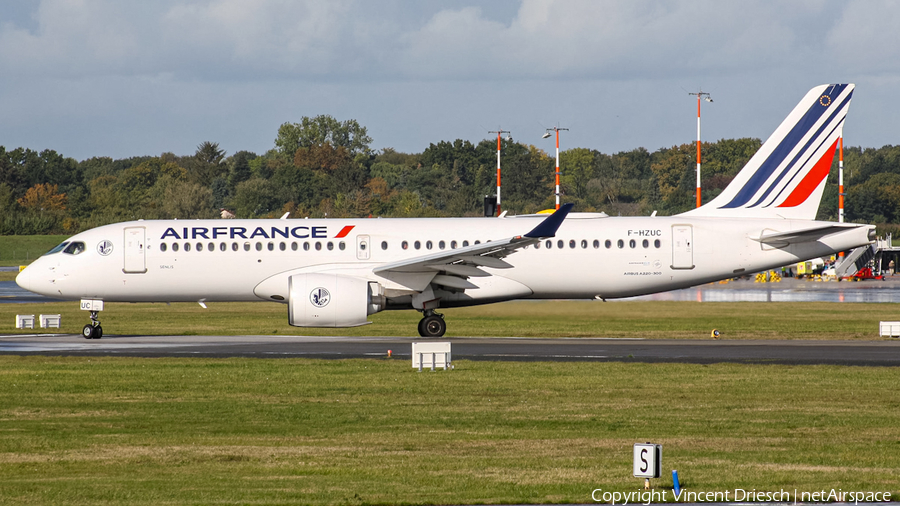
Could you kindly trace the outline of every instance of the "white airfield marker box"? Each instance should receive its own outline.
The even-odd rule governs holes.
[[[445,369],[449,367],[451,362],[451,342],[412,342],[412,367],[419,369],[423,367],[429,367],[434,368],[441,367]]]

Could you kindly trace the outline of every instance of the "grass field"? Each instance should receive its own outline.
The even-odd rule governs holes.
[[[658,301],[519,301],[468,308],[442,310],[448,323],[447,336],[585,337],[620,337],[708,339],[712,329],[719,329],[722,339],[840,339],[855,340],[878,339],[878,321],[897,319],[896,308],[892,304],[724,302],[706,303]],[[100,314],[105,334],[178,335],[286,335],[415,336],[419,313],[412,311],[392,311],[379,313],[370,317],[374,324],[350,329],[326,329],[296,328],[288,325],[286,305],[261,303],[209,303],[207,310],[194,303],[152,304],[106,303],[106,310]],[[87,313],[79,310],[78,302],[31,304],[0,304],[0,334],[22,333],[14,327],[14,314],[62,314],[63,332],[77,334],[88,321]]]
[[[0,356],[0,504],[415,504],[591,502],[591,490],[637,491],[643,482],[631,476],[632,444],[647,441],[664,444],[663,470],[678,469],[684,487],[692,491],[761,490],[900,491],[900,369],[818,366],[565,363],[457,362],[455,371],[416,373],[405,360],[322,360],[69,358]],[[672,488],[668,475],[655,487]]]
[[[0,266],[5,266],[26,265],[45,253],[69,237],[65,235],[49,235],[47,236],[0,236]]]

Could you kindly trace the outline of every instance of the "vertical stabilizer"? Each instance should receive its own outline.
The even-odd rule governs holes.
[[[831,84],[818,86],[810,90],[719,196],[701,207],[687,212],[682,215],[703,216],[777,218],[814,220],[819,206],[855,85],[851,84]]]

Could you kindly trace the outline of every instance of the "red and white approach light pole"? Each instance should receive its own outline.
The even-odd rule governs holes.
[[[700,110],[701,98],[711,103],[713,102],[709,93],[705,92],[701,90],[696,93],[689,92],[688,94],[697,96],[697,157],[696,180],[696,207],[700,207],[702,205],[701,192],[701,131]]]
[[[501,167],[500,163],[501,149],[501,135],[504,133],[508,134],[506,140],[511,141],[511,136],[509,131],[505,131],[498,127],[498,131],[489,131],[488,133],[497,133],[497,194],[496,192],[497,200],[497,216],[501,215]]]
[[[541,138],[548,138],[552,129],[556,134],[556,161],[555,184],[556,209],[560,209],[560,178],[561,172],[560,172],[559,137],[560,130],[567,131],[570,129],[557,127],[547,128],[545,133]]]
[[[841,132],[839,136],[839,214],[838,216],[840,224],[844,222],[844,197],[845,199],[843,176],[843,133],[841,128]],[[843,262],[845,256],[843,251],[838,252],[839,262]]]
[[[839,222],[844,223],[844,199],[845,195],[844,191],[843,172],[843,135],[841,131],[839,138]],[[839,255],[843,257],[843,252]]]

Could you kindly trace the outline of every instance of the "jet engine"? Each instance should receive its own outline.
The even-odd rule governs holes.
[[[301,327],[352,327],[368,324],[367,316],[382,311],[385,306],[384,287],[378,283],[359,278],[327,273],[310,273],[290,275],[288,286],[289,290],[288,311],[290,325]]]

